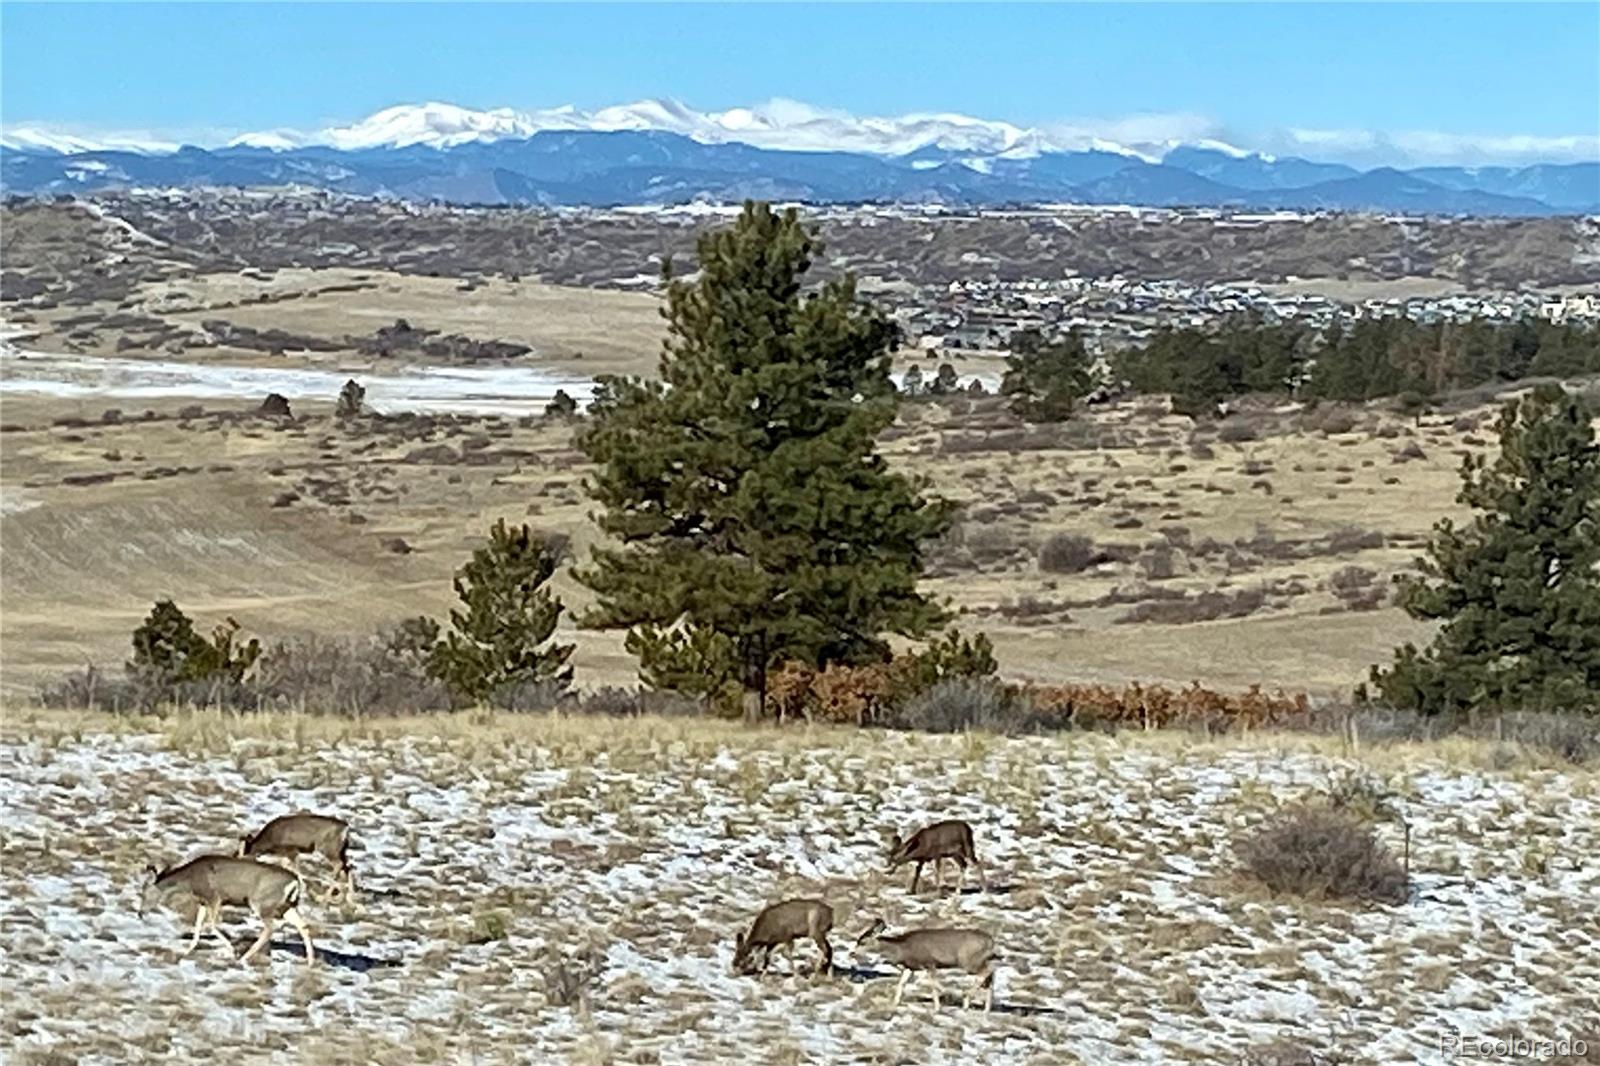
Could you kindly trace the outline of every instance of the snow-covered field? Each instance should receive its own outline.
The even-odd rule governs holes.
[[[1600,1038],[1600,775],[1463,747],[1388,749],[1349,759],[1333,743],[1264,737],[1210,743],[1164,735],[1031,739],[750,731],[708,722],[533,719],[366,725],[293,721],[185,725],[150,733],[10,715],[0,740],[0,932],[4,939],[0,1058],[7,1062],[207,1058],[225,1062],[1312,1062],[1282,1056],[1290,1047],[1354,1062],[1440,1061],[1440,1037],[1453,1025],[1469,1038]],[[308,973],[286,928],[267,960],[243,968],[209,937],[188,959],[184,916],[134,913],[142,865],[228,847],[249,826],[296,807],[340,813],[354,823],[360,901],[308,905],[322,960]],[[1414,899],[1405,907],[1371,908],[1273,898],[1235,873],[1234,842],[1279,806],[1353,779],[1386,791],[1413,828]],[[952,976],[941,1013],[918,982],[894,1013],[892,968],[852,940],[878,914],[892,927],[963,923],[993,932],[1001,957],[994,1014],[951,1006]],[[730,975],[733,932],[766,901],[818,893],[835,905],[836,977]],[[944,816],[973,822],[993,891],[908,895],[909,869],[882,874],[883,836]],[[564,958],[572,969],[599,964],[583,1003],[559,1007],[546,996],[547,972]],[[229,935],[243,945],[255,928],[237,913]]]
[[[283,368],[56,354],[26,350],[0,340],[0,395],[34,395],[83,399],[130,400],[180,398],[257,400],[275,391],[292,401],[332,397],[354,375],[364,384],[368,404],[376,411],[524,416],[540,414],[559,389],[586,404],[593,390],[593,381],[524,367],[429,367],[401,373],[375,374],[362,370]]]

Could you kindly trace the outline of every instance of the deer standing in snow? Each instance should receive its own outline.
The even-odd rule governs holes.
[[[785,947],[789,960],[791,973],[797,972],[794,954],[794,942],[807,937],[816,943],[822,954],[814,973],[832,972],[832,949],[827,936],[833,925],[834,917],[832,908],[819,899],[792,899],[769,906],[758,914],[748,931],[737,934],[733,962],[734,972],[740,974],[766,971],[774,947]],[[755,957],[760,952],[759,964]]]
[[[338,876],[335,887],[353,899],[355,892],[353,869],[349,861],[350,827],[344,820],[330,816],[303,812],[276,817],[256,832],[242,838],[238,853],[242,857],[286,857],[297,872],[301,855],[308,853],[320,854],[335,867]]]
[[[205,855],[162,871],[149,867],[150,880],[141,891],[139,911],[141,916],[151,903],[175,907],[191,899],[197,907],[193,937],[184,955],[192,953],[207,925],[235,953],[235,947],[220,930],[218,922],[222,906],[246,906],[264,923],[259,937],[240,960],[246,963],[265,947],[278,920],[287,920],[301,935],[308,967],[316,959],[309,927],[297,909],[303,893],[303,883],[296,873],[275,865],[235,856]]]
[[[994,941],[990,935],[979,930],[955,928],[924,928],[900,934],[888,934],[881,918],[875,920],[856,940],[857,947],[870,939],[883,959],[903,970],[892,1004],[898,1008],[907,985],[915,973],[926,972],[934,979],[933,1000],[936,1011],[942,1007],[936,972],[942,969],[958,969],[975,976],[977,982],[963,994],[963,1007],[968,1007],[973,991],[985,991],[985,1011],[992,1010],[995,967]]]
[[[966,821],[946,820],[925,827],[893,845],[888,856],[888,869],[890,874],[907,863],[916,863],[910,891],[916,894],[923,866],[930,861],[934,864],[936,887],[942,892],[942,863],[946,858],[956,863],[959,873],[957,892],[964,886],[965,870],[969,862],[976,867],[984,890],[988,889],[985,871],[976,854],[972,828]]]

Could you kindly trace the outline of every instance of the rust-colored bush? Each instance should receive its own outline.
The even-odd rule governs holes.
[[[1197,683],[1182,689],[1136,683],[1121,687],[1102,685],[1069,685],[1033,687],[1025,691],[1043,720],[1059,721],[1061,728],[1162,728],[1173,727],[1204,728],[1214,731],[1259,727],[1279,722],[1308,709],[1304,694],[1265,693],[1256,685],[1244,693],[1226,694],[1201,687]]]
[[[1310,708],[1305,694],[1268,693],[1255,686],[1242,693],[1222,693],[1193,684],[1183,689],[1135,683],[1123,686],[1093,684],[1009,686],[1015,718],[1027,721],[1029,731],[1040,729],[1192,728],[1215,732],[1264,727],[1304,719]],[[780,722],[791,718],[864,726],[894,724],[897,710],[947,676],[985,676],[983,671],[950,671],[937,677],[925,676],[916,656],[900,656],[891,662],[857,667],[834,665],[820,671],[792,662],[769,676],[768,703]]]

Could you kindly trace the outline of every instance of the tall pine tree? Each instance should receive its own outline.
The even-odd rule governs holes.
[[[1437,525],[1420,576],[1403,582],[1401,604],[1413,617],[1444,622],[1436,640],[1425,652],[1406,644],[1388,669],[1373,668],[1372,680],[1386,701],[1430,713],[1485,707],[1600,710],[1600,452],[1592,425],[1594,414],[1580,398],[1554,386],[1543,386],[1503,410],[1499,425],[1501,453],[1492,465],[1471,456],[1463,464],[1460,501],[1478,512],[1465,529],[1445,519]]]
[[[585,623],[602,628],[625,628],[646,680],[713,695],[744,691],[747,714],[763,707],[768,669],[789,658],[813,664],[872,661],[887,655],[886,634],[921,635],[943,620],[943,611],[918,591],[925,543],[949,528],[951,506],[923,495],[923,486],[889,470],[874,448],[877,435],[893,421],[896,399],[888,359],[898,337],[894,326],[859,300],[849,276],[804,293],[803,280],[821,246],[792,210],[779,215],[763,204],[748,204],[733,227],[700,238],[696,281],[669,280],[664,314],[669,326],[657,380],[602,378],[579,444],[598,467],[588,486],[611,544],[597,548],[579,577],[599,598]]]

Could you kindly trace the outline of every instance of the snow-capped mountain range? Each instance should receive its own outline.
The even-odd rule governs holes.
[[[277,129],[245,133],[227,140],[227,145],[282,150],[318,146],[349,150],[422,146],[446,149],[464,144],[526,138],[548,131],[652,131],[674,133],[706,144],[735,142],[774,150],[854,152],[886,156],[900,156],[928,147],[985,154],[1024,157],[1051,152],[1098,150],[1139,157],[1152,162],[1175,141],[1120,144],[1086,127],[1029,128],[957,114],[910,114],[893,118],[864,117],[784,99],[721,111],[701,111],[674,100],[653,99],[585,111],[572,106],[526,111],[503,108],[476,110],[439,102],[389,107],[353,124],[308,131]],[[102,149],[169,152],[178,147],[168,141],[121,136],[105,140],[24,127],[5,131],[0,140],[7,147],[77,152]]]
[[[474,110],[439,102],[388,108],[355,123],[313,131],[271,130],[241,134],[209,149],[129,136],[96,139],[27,126],[3,130],[3,186],[10,193],[55,193],[125,185],[315,185],[349,192],[468,203],[615,204],[754,197],[822,202],[899,200],[977,203],[1071,201],[1169,206],[1228,206],[1500,215],[1541,215],[1600,211],[1600,161],[1515,167],[1437,166],[1414,170],[1373,169],[1249,151],[1219,138],[1214,124],[1192,116],[1149,116],[1114,122],[1027,127],[944,112],[870,118],[785,100],[722,111],[701,111],[674,101],[648,100],[601,109]]]

